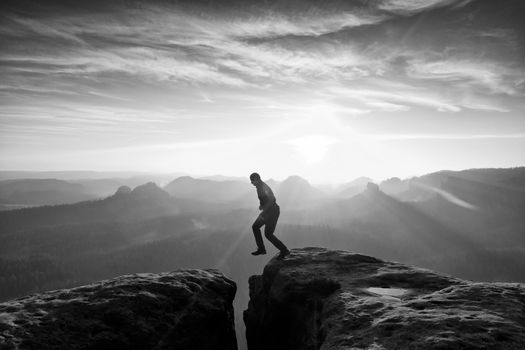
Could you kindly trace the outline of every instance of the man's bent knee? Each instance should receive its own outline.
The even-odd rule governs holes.
[[[267,231],[265,230],[264,234],[267,239],[269,239],[275,236],[273,234],[274,232],[273,230],[269,231]]]
[[[263,225],[263,223],[262,223],[258,220],[256,220],[252,225],[252,229],[253,231],[257,231],[260,230],[260,229]]]

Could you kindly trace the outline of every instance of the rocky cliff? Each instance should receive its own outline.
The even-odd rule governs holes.
[[[236,284],[215,270],[180,270],[175,272],[154,274],[147,273],[124,276],[81,287],[37,294],[0,304],[0,349],[36,349],[40,350],[81,349],[197,349],[237,350],[232,303],[236,290]]]
[[[250,281],[250,300],[248,308],[244,313],[249,350],[268,349],[276,350],[343,349],[361,350],[429,349],[525,349],[525,288],[524,284],[500,283],[474,283],[434,273],[430,271],[342,251],[331,251],[319,248],[292,249],[292,254],[282,261],[274,259],[267,264],[262,276],[251,276]]]

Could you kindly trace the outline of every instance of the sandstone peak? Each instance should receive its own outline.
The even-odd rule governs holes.
[[[291,255],[282,260],[273,259],[266,266],[262,276],[251,276],[250,281],[250,304],[244,315],[247,331],[249,350],[268,349],[308,350],[313,349],[428,349],[517,349],[525,343],[525,320],[523,316],[525,305],[525,285],[515,283],[475,283],[454,278],[427,270],[343,251],[333,251],[322,248],[292,249]]]
[[[214,349],[237,350],[232,303],[236,290],[235,283],[215,270],[194,270],[173,271],[168,273],[143,273],[123,276],[80,287],[36,294],[0,304],[0,349],[37,349],[42,350],[81,349],[174,349],[209,350]]]
[[[119,187],[115,193],[115,195],[126,194],[131,193],[132,191],[130,187],[125,185],[123,185]]]

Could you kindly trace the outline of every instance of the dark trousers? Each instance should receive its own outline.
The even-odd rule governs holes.
[[[263,217],[259,216],[255,221],[252,226],[252,228],[257,246],[260,249],[265,249],[260,229],[264,224],[265,228],[265,236],[275,247],[281,251],[286,251],[287,249],[285,245],[273,234],[280,214],[280,209],[278,205],[274,205],[265,212]]]

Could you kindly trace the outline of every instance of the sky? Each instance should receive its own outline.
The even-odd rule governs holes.
[[[0,170],[72,170],[178,172],[206,175],[217,174],[243,176],[257,170],[264,178],[282,179],[290,175],[300,175],[313,182],[337,183],[363,176],[379,179],[414,176],[438,170],[525,166],[525,2],[521,0],[376,0],[160,1],[46,1],[4,0],[0,6]]]

